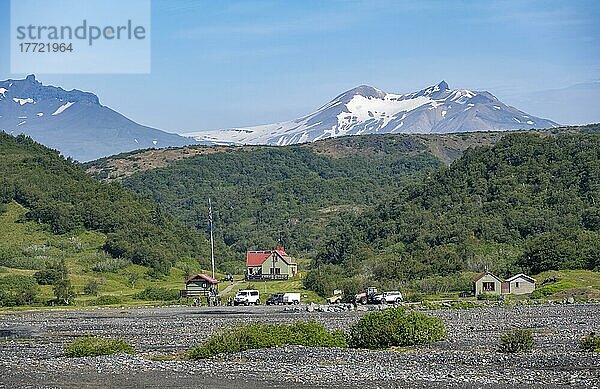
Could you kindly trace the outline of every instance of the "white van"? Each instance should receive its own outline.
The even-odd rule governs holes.
[[[242,304],[247,306],[251,304],[258,305],[260,304],[260,295],[258,290],[239,290],[235,296],[233,301],[235,306]]]

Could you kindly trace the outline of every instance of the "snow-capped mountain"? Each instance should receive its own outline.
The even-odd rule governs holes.
[[[177,146],[196,144],[195,140],[178,135],[165,132],[138,124],[109,108],[101,105],[97,96],[93,94],[76,90],[66,91],[61,88],[43,85],[31,75],[25,79],[0,81],[0,130],[15,135],[23,133],[30,136],[37,141],[79,161],[87,161],[110,155],[142,148]]]
[[[192,136],[197,140],[219,144],[260,144],[283,145],[315,141],[321,139],[339,136],[384,133],[438,133],[551,128],[559,125],[553,121],[536,117],[504,104],[489,92],[460,89],[451,90],[446,82],[442,81],[438,84],[414,93],[406,94],[391,94],[369,86],[359,86],[340,95],[313,113],[298,119],[290,121],[244,128],[235,128],[188,133],[183,135]]]

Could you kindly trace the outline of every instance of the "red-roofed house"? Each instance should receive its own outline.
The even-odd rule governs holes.
[[[287,279],[296,276],[298,271],[296,261],[286,253],[283,247],[279,247],[274,250],[251,251],[247,251],[247,257],[246,262],[247,270],[246,279],[267,280],[276,280]]]

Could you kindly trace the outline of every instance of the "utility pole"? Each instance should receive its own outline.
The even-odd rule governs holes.
[[[211,255],[212,275],[213,280],[215,276],[215,267],[214,252],[214,248],[213,227],[213,220],[212,207],[211,200],[210,197],[208,201],[209,207],[208,206],[209,216],[210,235],[211,251]]]

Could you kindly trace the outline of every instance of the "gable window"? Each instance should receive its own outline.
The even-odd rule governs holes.
[[[518,282],[516,282],[516,288],[519,288],[520,283]]]
[[[495,283],[493,282],[483,282],[483,291],[486,292],[490,292],[495,291]]]

